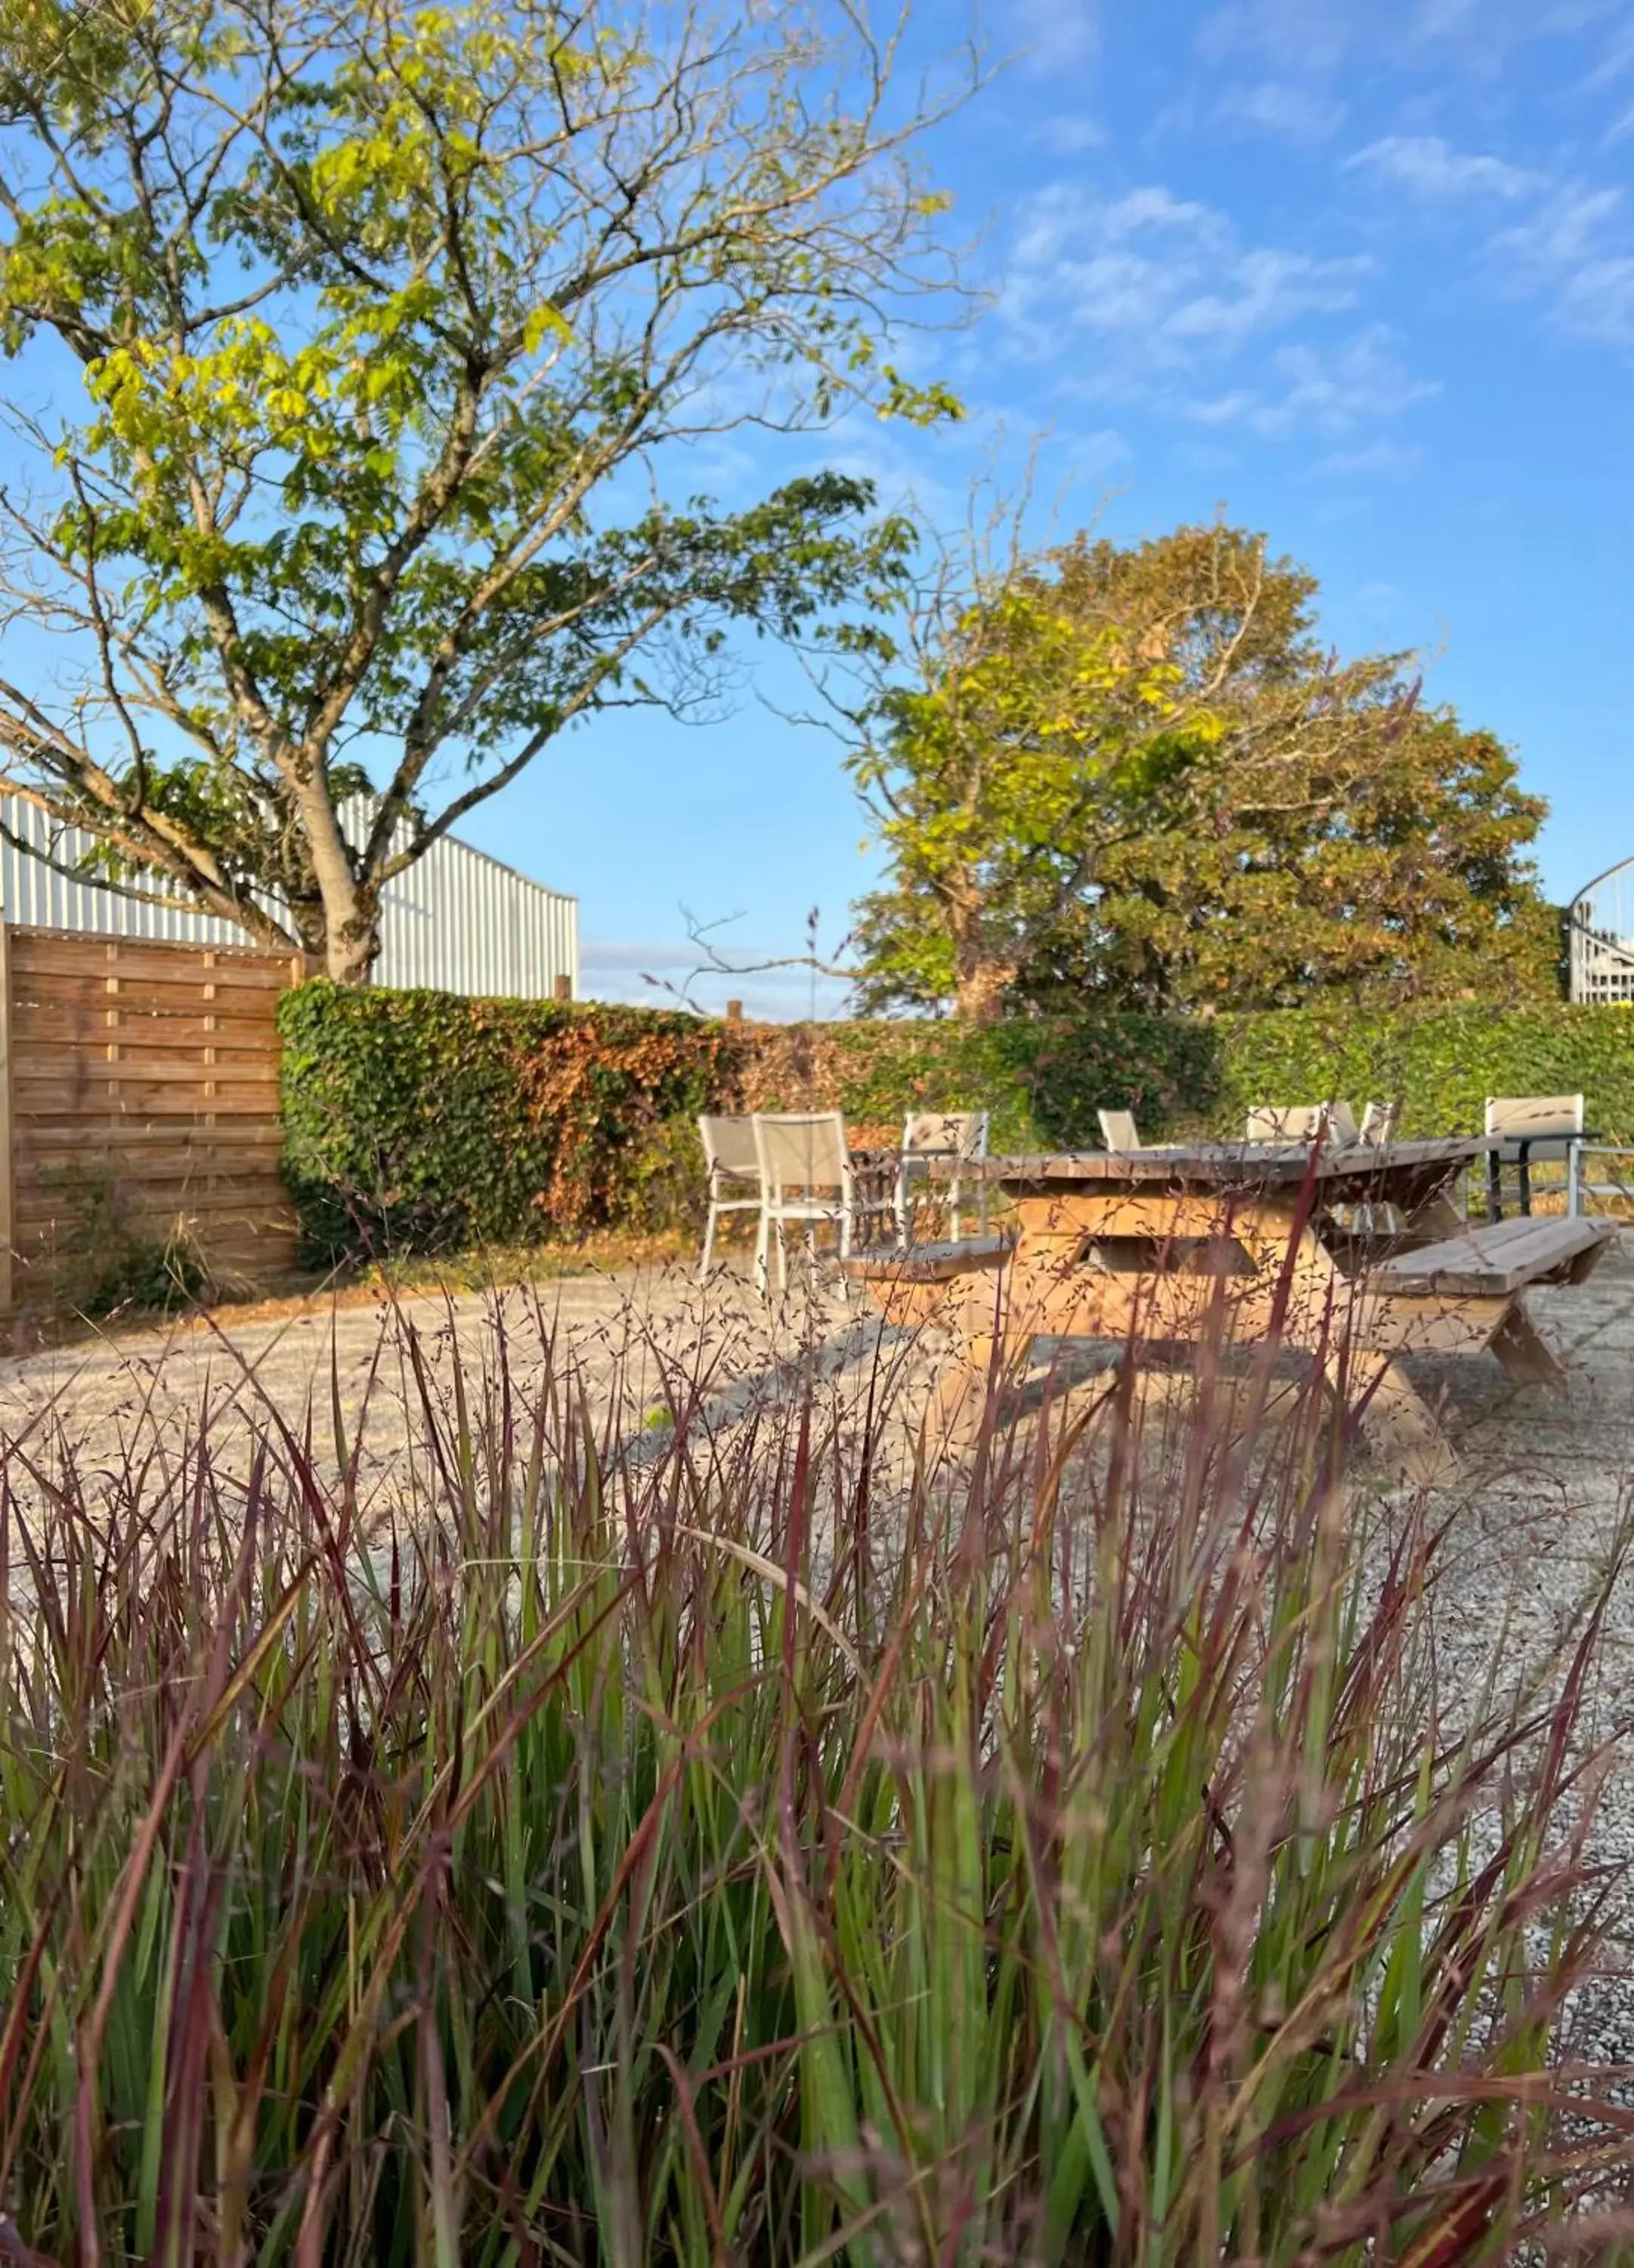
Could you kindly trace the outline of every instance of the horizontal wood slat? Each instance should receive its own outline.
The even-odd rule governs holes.
[[[261,1122],[276,1115],[276,1086],[244,1090],[227,1083],[217,1095],[205,1097],[190,1088],[132,1083],[116,1102],[98,1105],[51,1082],[20,1081],[13,1106],[20,1116],[34,1110],[61,1114],[70,1112],[83,1120],[87,1140],[102,1132],[109,1142],[119,1143],[122,1116],[146,1125],[167,1118],[193,1126],[204,1110],[219,1116],[249,1117]]]
[[[80,1267],[106,1220],[117,1235],[164,1236],[180,1220],[215,1270],[265,1272],[293,1263],[297,1225],[280,1173],[278,997],[301,973],[291,956],[7,927],[4,994],[9,1075],[10,1241],[17,1258],[13,1298],[34,1300],[74,1262]]]
[[[16,1003],[24,1012],[43,1007],[96,1013],[119,1005],[121,995],[109,990],[110,983],[123,984],[127,980],[105,974],[93,978],[83,976],[43,974],[14,981]],[[140,986],[140,992],[129,994],[142,1013],[151,1015],[197,1013],[202,1000],[198,984],[178,979],[169,982],[135,977],[130,983]],[[265,1015],[269,998],[275,1003],[280,990],[276,985],[247,987],[228,981],[228,973],[222,972],[220,996],[226,1012],[236,1016]]]
[[[232,949],[175,946],[169,943],[82,938],[69,932],[14,927],[11,932],[13,978],[23,983],[31,976],[107,975],[171,983],[188,982],[207,964],[203,973],[239,986],[282,991],[293,981],[293,957]]]
[[[186,1014],[133,1010],[126,998],[118,998],[118,1016],[111,1020],[106,1012],[107,995],[101,995],[96,1011],[64,1007],[53,1004],[17,1003],[14,1006],[14,1029],[37,1045],[79,1044],[105,1039],[110,1032],[116,1034],[121,1044],[170,1051],[217,1041],[224,1046],[277,1060],[280,1051],[276,1033],[269,1033],[265,1013],[241,1015],[228,1012],[231,1001],[213,1018],[198,1011],[197,1003],[190,1001]]]
[[[1377,1289],[1394,1295],[1504,1296],[1524,1288],[1597,1246],[1615,1233],[1615,1222],[1586,1219],[1524,1219],[1472,1228],[1460,1235],[1379,1262],[1373,1278]]]

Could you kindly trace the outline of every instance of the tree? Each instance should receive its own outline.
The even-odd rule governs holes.
[[[1525,854],[1544,815],[1498,740],[1424,703],[1402,655],[1341,662],[1315,638],[1316,581],[1243,531],[1209,526],[1127,548],[1087,539],[932,593],[913,613],[908,637],[867,644],[878,673],[850,764],[892,860],[888,883],[857,909],[865,1007],[941,1007],[979,1020],[1005,1006],[1093,997],[1110,1005],[1169,1009],[1293,1005],[1321,990],[1377,998],[1540,994],[1552,988],[1557,928]]]
[[[956,412],[944,389],[910,386],[883,356],[881,330],[904,294],[941,291],[952,276],[911,151],[931,114],[893,92],[902,26],[877,40],[855,0],[777,0],[733,11],[626,0],[0,0],[0,347],[33,373],[33,401],[9,404],[33,479],[0,492],[11,670],[0,679],[0,782],[100,838],[104,864],[129,887],[171,888],[360,981],[375,956],[381,885],[584,718],[609,705],[718,698],[732,622],[787,635],[896,572],[906,532],[870,524],[867,482],[808,473],[736,512],[673,497],[688,444],[738,429],[807,431],[856,402],[922,421]],[[372,780],[379,799],[366,843],[343,839],[338,806]]]

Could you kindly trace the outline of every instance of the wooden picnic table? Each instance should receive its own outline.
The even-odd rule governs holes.
[[[1279,1341],[1314,1353],[1365,1403],[1367,1420],[1417,1476],[1445,1480],[1456,1468],[1442,1430],[1398,1361],[1403,1352],[1475,1353],[1489,1347],[1515,1381],[1561,1386],[1564,1375],[1525,1310],[1524,1289],[1534,1281],[1581,1280],[1601,1257],[1612,1223],[1527,1219],[1476,1229],[1456,1210],[1450,1193],[1459,1176],[1497,1146],[1499,1137],[1461,1137],[1367,1145],[1193,1143],[1130,1151],[1008,1156],[972,1162],[968,1173],[999,1184],[1012,1203],[1005,1234],[975,1242],[858,1256],[850,1263],[892,1320],[952,1322],[958,1349],[940,1390],[946,1418],[980,1410],[993,1363],[1020,1362],[1034,1337],[1086,1336],[1136,1343],[1194,1343],[1218,1330],[1240,1345]]]

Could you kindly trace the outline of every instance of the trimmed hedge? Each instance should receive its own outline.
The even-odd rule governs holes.
[[[1253,1103],[1401,1099],[1407,1134],[1479,1130],[1486,1094],[1585,1091],[1592,1126],[1634,1144],[1634,1012],[1552,1005],[1500,1012],[1474,1005],[1387,1020],[1313,1009],[1195,1019],[1132,1016],[1079,1022],[1019,1020],[977,1029],[921,1020],[774,1027],[716,1024],[665,1010],[459,998],[431,991],[350,991],[319,980],[291,991],[281,1005],[287,1178],[314,1256],[384,1247],[419,1250],[567,1235],[608,1225],[648,1226],[688,1216],[698,1202],[702,1168],[690,1122],[703,1108],[841,1108],[855,1123],[894,1122],[907,1109],[989,1106],[995,1148],[1093,1145],[1098,1108],[1130,1108],[1146,1135],[1235,1132]]]
[[[429,990],[350,990],[320,979],[291,990],[279,1003],[285,1179],[296,1203],[308,1257],[328,1257],[359,1250],[432,1251],[578,1233],[612,1221],[634,1222],[666,1209],[664,1189],[686,1170],[670,1152],[671,1130],[704,1109],[719,1085],[723,1029],[679,1012],[463,998]]]

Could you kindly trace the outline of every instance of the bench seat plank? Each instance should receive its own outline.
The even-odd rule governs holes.
[[[1461,1234],[1380,1260],[1368,1270],[1372,1288],[1383,1294],[1404,1296],[1503,1297],[1570,1267],[1577,1277],[1587,1272],[1616,1231],[1616,1223],[1583,1218],[1548,1219],[1524,1218],[1469,1229]]]
[[[1001,1235],[984,1238],[924,1243],[906,1248],[888,1248],[853,1254],[840,1263],[842,1273],[859,1280],[909,1283],[936,1283],[1001,1265],[1012,1249],[1013,1240]]]

